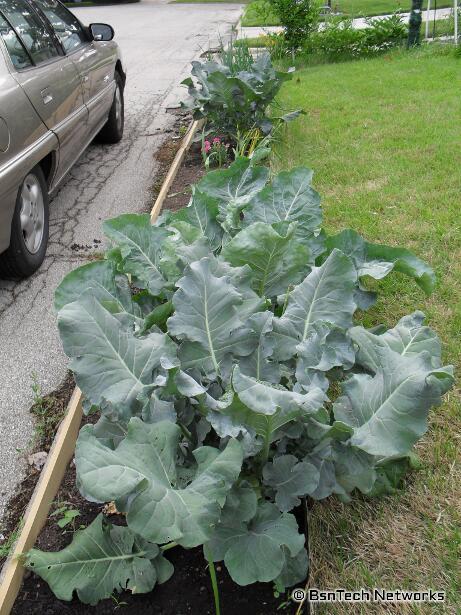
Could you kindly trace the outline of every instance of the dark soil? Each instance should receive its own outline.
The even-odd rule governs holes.
[[[197,183],[206,172],[201,156],[199,143],[193,143],[191,148],[187,153],[184,160],[164,202],[163,210],[168,209],[172,211],[176,211],[188,205],[191,195],[191,185]]]
[[[33,453],[42,451],[49,452],[58,426],[65,412],[75,386],[73,376],[69,371],[62,385],[55,391],[41,398],[31,407],[30,411],[35,417],[35,433],[28,449],[23,454],[27,457]],[[4,544],[8,542],[20,524],[41,472],[28,464],[28,470],[25,477],[18,486],[15,494],[8,503],[5,514],[1,522],[1,531],[4,537]],[[0,569],[3,564],[5,558],[0,558]]]
[[[103,601],[93,607],[84,605],[75,597],[70,603],[57,600],[46,583],[34,574],[27,572],[11,615],[104,615],[114,613],[144,615],[215,615],[213,597],[208,571],[201,548],[186,550],[179,547],[168,551],[166,555],[175,567],[175,572],[169,581],[162,585],[156,586],[150,594],[136,595],[126,592]],[[220,591],[221,615],[274,615],[283,614],[292,615],[296,610],[286,596],[274,597],[272,585],[259,583],[246,587],[240,587],[233,582],[223,565],[217,564],[216,569]],[[199,144],[193,144],[184,161],[171,187],[163,209],[177,210],[187,205],[191,194],[190,185],[198,182],[205,172],[201,157]],[[67,507],[77,509],[80,514],[75,520],[75,529],[90,524],[101,511],[106,512],[103,506],[90,503],[81,497],[75,486],[75,470],[72,464],[67,471],[55,501],[54,510],[65,502]],[[50,516],[37,541],[36,547],[48,551],[55,551],[64,548],[72,540],[72,530],[61,530],[56,523],[58,517]],[[166,141],[156,156],[161,165],[158,174],[159,180],[151,187],[154,200],[181,141],[175,137]],[[124,517],[112,514],[109,519],[114,523],[124,524]],[[33,487],[25,497],[23,504],[27,504]],[[16,520],[20,516],[16,507]]]

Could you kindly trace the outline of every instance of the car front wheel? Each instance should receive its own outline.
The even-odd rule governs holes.
[[[37,166],[29,172],[19,188],[16,203],[11,229],[10,246],[0,257],[0,276],[12,278],[21,278],[29,276],[39,268],[45,257],[49,231],[49,202],[46,181],[41,168]]]
[[[99,133],[97,139],[101,142],[111,144],[117,143],[122,139],[124,128],[124,105],[123,84],[122,79],[117,72],[115,76],[116,87],[112,104],[107,121]]]

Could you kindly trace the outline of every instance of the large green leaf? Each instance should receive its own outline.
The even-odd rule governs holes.
[[[305,414],[316,413],[323,403],[326,398],[324,394],[319,390],[314,388],[306,394],[303,394],[291,391],[281,386],[273,385],[242,374],[239,366],[235,366],[232,378],[232,385],[240,400],[251,410],[258,413],[268,415],[273,415],[279,409],[285,412],[289,412],[293,410],[301,409]]]
[[[426,352],[430,353],[433,367],[441,367],[441,343],[435,332],[428,327],[423,325],[424,319],[424,314],[418,311],[413,314],[402,318],[394,328],[390,329],[379,335],[374,334],[362,327],[354,327],[348,332],[351,338],[358,348],[357,357],[357,362],[364,367],[375,372],[380,366],[380,355],[376,354],[378,347],[388,348],[404,356],[412,356]]]
[[[302,359],[304,368],[313,369],[321,371],[328,371],[334,367],[342,366],[346,369],[350,369],[353,365],[355,361],[355,353],[350,339],[342,330],[324,321],[317,321],[311,326],[309,331],[305,340],[296,347],[298,357]]]
[[[294,239],[296,224],[288,224],[282,223],[271,225],[260,222],[256,222],[238,233],[231,241],[224,246],[222,256],[230,263],[235,266],[249,265],[253,272],[253,288],[259,295],[271,297],[285,292],[289,286],[298,283],[306,274],[309,270],[309,251],[304,245]]]
[[[435,287],[435,275],[433,271],[426,263],[404,248],[375,244],[365,241],[357,232],[347,229],[338,234],[327,238],[327,248],[331,250],[336,248],[341,250],[351,258],[357,268],[359,276],[367,275],[379,280],[387,275],[390,271],[394,270],[414,278],[417,284],[429,295]]]
[[[317,488],[319,480],[319,471],[315,466],[305,461],[301,462],[293,455],[283,455],[276,458],[264,466],[263,473],[264,483],[275,490],[275,501],[280,511],[284,512],[288,512],[300,504],[299,496],[304,496],[309,494]]]
[[[330,433],[331,437],[323,440],[317,445],[313,451],[306,456],[305,461],[315,466],[319,473],[319,479],[317,487],[309,493],[310,497],[319,500],[326,498],[332,494],[336,494],[344,501],[350,501],[350,495],[356,488],[365,494],[370,493],[377,477],[375,466],[375,458],[363,451],[351,445],[349,441],[342,441],[343,436],[349,435],[342,427],[338,429],[333,426]]]
[[[276,439],[278,430],[297,419],[302,421],[309,417],[314,417],[323,412],[323,404],[328,399],[320,388],[312,387],[304,394],[294,392],[246,377],[240,371],[238,365],[234,368],[233,385],[243,393],[243,399],[238,395],[230,397],[221,403],[215,404],[209,415],[209,419],[221,436],[228,435],[235,437],[247,430],[252,431],[262,438],[266,448]]]
[[[244,211],[244,226],[249,225],[255,222],[260,221],[269,224],[282,221],[297,222],[296,236],[304,240],[308,239],[321,224],[322,220],[322,214],[320,206],[320,196],[311,186],[313,172],[309,169],[301,167],[288,171],[284,171],[278,174],[270,185],[251,198]]]
[[[243,304],[243,297],[226,276],[216,277],[213,273],[213,258],[204,258],[199,261],[192,263],[184,275],[177,283],[178,288],[173,298],[175,313],[168,321],[168,329],[171,334],[186,341],[181,345],[180,355],[183,368],[199,367],[208,374],[219,374],[222,370],[222,364],[229,355],[243,355],[251,353],[255,341],[248,339],[247,330],[243,329],[238,307]]]
[[[367,374],[356,374],[343,384],[343,395],[333,404],[334,417],[355,428],[350,443],[372,455],[384,457],[407,455],[413,445],[427,430],[427,415],[430,408],[441,403],[441,396],[453,385],[452,367],[435,369],[432,364],[430,355],[424,351],[421,355],[403,356],[385,347],[381,346],[373,348],[373,356],[376,363],[376,371],[374,377]],[[362,353],[367,351],[362,343]]]
[[[208,544],[214,560],[219,561],[223,560],[233,580],[238,584],[244,586],[256,582],[270,582],[280,575],[285,565],[286,553],[282,547],[286,547],[291,557],[295,557],[302,549],[304,545],[304,536],[298,533],[298,526],[294,516],[287,513],[280,513],[275,505],[265,501],[259,505],[256,515],[250,523],[238,523],[227,525],[221,524],[217,526],[212,539]]]
[[[61,310],[64,306],[79,299],[86,290],[91,289],[92,293],[108,305],[111,301],[113,305],[112,312],[127,312],[137,317],[141,317],[141,309],[132,301],[131,292],[126,277],[117,274],[114,262],[105,260],[100,261],[93,261],[75,269],[66,275],[55,291],[55,297],[54,306],[57,311]]]
[[[247,481],[243,481],[239,484],[234,485],[228,494],[222,512],[220,520],[223,524],[233,524],[236,520],[239,522],[246,522],[251,520],[256,514],[258,499],[254,488]]]
[[[277,340],[277,345],[275,355],[278,359],[285,360],[294,356],[297,352],[296,346],[307,339],[316,322],[324,321],[345,329],[352,325],[352,316],[356,308],[353,298],[353,294],[357,278],[357,274],[354,266],[348,257],[338,250],[333,251],[321,267],[314,267],[311,272],[289,295],[287,307],[282,317],[274,321],[274,334]]]
[[[362,493],[367,494],[370,492],[376,480],[375,460],[371,455],[355,447],[349,442],[336,441],[331,442],[332,457],[334,461],[336,481],[344,490],[346,494],[352,493],[355,489],[359,489]]]
[[[175,541],[185,547],[193,547],[204,543],[210,536],[213,527],[217,522],[227,494],[239,475],[243,458],[240,443],[231,439],[222,452],[210,447],[202,447],[193,452],[197,461],[194,479],[188,484],[179,486],[176,459],[181,429],[171,421],[163,421],[149,425],[134,417],[129,423],[127,436],[114,451],[105,446],[93,435],[93,426],[89,425],[82,428],[77,443],[75,460],[79,487],[83,495],[91,500],[101,502],[121,499],[126,512],[128,526],[147,540],[159,543]]]
[[[210,246],[213,249],[220,248],[223,232],[216,220],[219,211],[218,206],[218,200],[206,194],[198,189],[193,188],[192,196],[187,207],[183,208],[176,212],[171,216],[170,225],[175,226],[179,222],[186,222],[198,229],[203,236],[207,238]]]
[[[241,267],[233,267],[228,263],[221,259],[212,259],[210,264],[213,274],[218,277],[227,276],[234,286],[242,296],[243,301],[238,310],[240,318],[243,322],[255,312],[266,309],[269,304],[268,300],[257,295],[251,287],[253,274],[251,269],[247,264]]]
[[[307,551],[304,547],[295,557],[291,557],[287,548],[282,546],[285,556],[285,562],[282,570],[279,576],[274,581],[275,589],[280,593],[286,592],[286,588],[302,585],[306,579],[309,567],[309,563]]]
[[[239,222],[239,213],[250,199],[264,187],[267,181],[269,172],[265,166],[254,166],[250,159],[241,157],[237,159],[229,168],[222,170],[217,170],[207,173],[200,181],[197,186],[200,191],[217,200],[219,204],[219,214],[218,218],[226,230],[238,228]]]
[[[281,376],[280,369],[280,365],[276,362],[270,360],[273,353],[275,341],[274,337],[269,335],[272,331],[273,313],[269,311],[255,313],[248,319],[247,324],[253,334],[257,336],[257,345],[251,354],[240,359],[239,364],[241,370],[245,375],[254,377],[258,380],[262,380],[273,383],[279,383]]]
[[[173,566],[162,555],[158,545],[147,542],[133,533],[129,528],[106,523],[101,514],[85,529],[76,532],[70,545],[58,552],[45,552],[35,549],[28,552],[26,558],[26,567],[36,573],[47,582],[58,599],[71,601],[75,590],[82,603],[94,605],[102,599],[111,597],[114,591],[130,590],[134,593],[146,593],[151,591],[156,583],[162,583],[168,580],[173,572]]]
[[[162,244],[170,234],[166,229],[151,225],[149,214],[124,214],[103,223],[103,230],[106,235],[120,250],[123,262],[123,271],[132,275],[134,281],[139,288],[145,288],[154,295],[161,293],[167,283],[161,270],[160,263],[162,255]]]
[[[140,410],[140,399],[145,399],[154,386],[154,373],[161,368],[168,368],[177,363],[175,343],[166,335],[158,332],[152,332],[144,337],[136,337],[132,331],[131,322],[116,317],[105,309],[103,305],[92,295],[90,289],[78,301],[65,305],[58,314],[58,324],[64,351],[72,360],[70,366],[75,375],[76,381],[86,397],[92,404],[99,405],[105,400],[114,405],[116,409],[128,416]]]

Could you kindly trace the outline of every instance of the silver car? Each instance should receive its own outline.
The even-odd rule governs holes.
[[[18,278],[28,276],[38,268],[44,259],[48,240],[49,198],[86,147],[97,136],[102,142],[115,143],[122,139],[124,122],[123,92],[125,83],[125,73],[118,46],[113,40],[114,32],[108,24],[92,24],[87,28],[63,5],[55,0],[0,0],[0,277]]]

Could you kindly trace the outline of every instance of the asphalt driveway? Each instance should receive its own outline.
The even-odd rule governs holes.
[[[103,220],[121,213],[145,210],[149,202],[149,189],[155,180],[156,164],[154,156],[174,119],[164,109],[178,101],[182,93],[177,84],[188,72],[190,63],[200,52],[217,43],[217,34],[225,36],[238,19],[242,7],[235,4],[168,4],[161,0],[143,0],[139,3],[116,6],[75,8],[75,12],[84,23],[107,22],[114,27],[128,73],[125,100],[126,123],[124,139],[115,146],[92,145],[73,168],[68,178],[51,204],[50,239],[47,257],[40,271],[28,280],[18,283],[0,280],[0,517],[24,470],[24,460],[19,451],[26,448],[34,431],[29,410],[33,400],[32,373],[36,373],[44,394],[60,386],[66,372],[67,360],[61,349],[52,306],[54,289],[66,273],[85,261],[85,255],[101,247]]]

